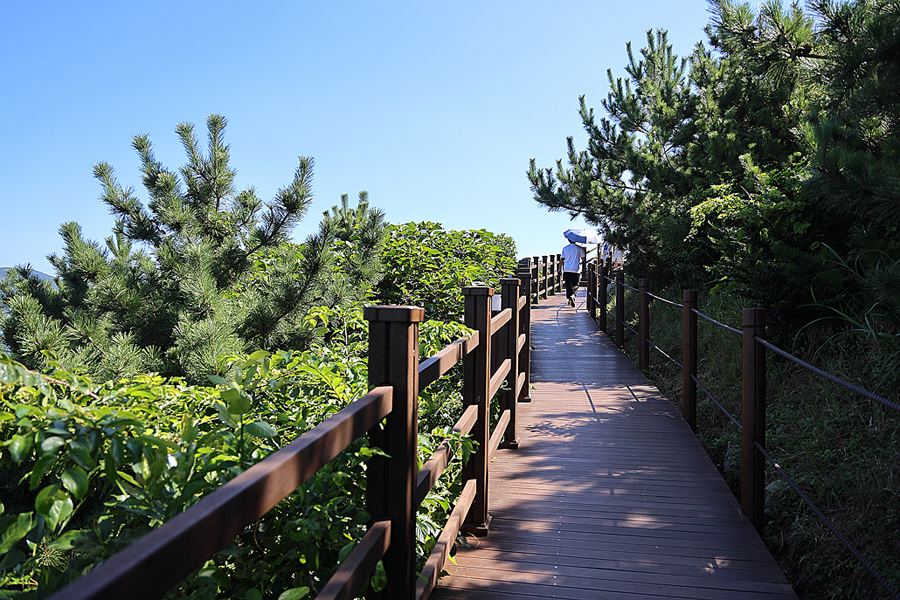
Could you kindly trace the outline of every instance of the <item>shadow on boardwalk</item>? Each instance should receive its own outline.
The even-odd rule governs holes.
[[[460,549],[433,598],[558,598],[689,599],[797,598],[750,523],[740,513],[739,505],[675,407],[665,399],[592,323],[584,308],[569,309],[560,295],[533,308],[533,376],[532,403],[519,405],[519,449],[499,451],[490,471],[490,511],[494,519],[488,537],[468,539],[471,549]]]

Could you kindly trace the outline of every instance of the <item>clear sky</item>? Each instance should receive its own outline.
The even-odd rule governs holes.
[[[291,181],[299,155],[315,157],[314,205],[293,236],[299,242],[316,229],[321,212],[364,189],[390,222],[435,221],[450,229],[483,228],[512,235],[522,256],[558,252],[563,244],[562,229],[585,224],[546,210],[534,201],[525,175],[530,157],[546,168],[564,155],[567,135],[583,148],[586,139],[577,112],[579,94],[598,110],[608,91],[606,69],[624,77],[627,41],[642,49],[648,29],[667,29],[677,54],[685,57],[704,36],[709,16],[706,0],[551,1],[505,0],[433,2],[331,0],[256,2],[209,1],[87,2],[3,2],[0,18],[0,267],[27,263],[52,274],[46,255],[62,251],[59,224],[72,220],[80,223],[87,237],[101,241],[109,235],[113,223],[91,172],[95,162],[108,161],[121,182],[146,200],[131,139],[136,133],[149,133],[161,163],[174,171],[186,161],[174,130],[178,122],[191,122],[205,145],[205,117],[215,112],[228,118],[227,136],[240,189],[253,186],[264,200]]]

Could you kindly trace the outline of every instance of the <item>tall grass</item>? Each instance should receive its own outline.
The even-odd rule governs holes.
[[[849,540],[896,588],[900,588],[900,415],[767,351],[767,449],[779,465]],[[771,466],[767,467],[766,524],[761,535],[801,599],[876,599],[893,597],[842,544]],[[900,377],[900,358],[891,340],[875,343],[873,335],[819,322],[798,332],[769,331],[766,337],[784,349],[826,371],[880,395],[895,399]],[[741,419],[741,338],[700,318],[698,337],[698,380],[740,423]],[[698,436],[738,500],[740,496],[740,431],[702,390],[698,390]],[[682,310],[651,300],[651,341],[675,360],[682,362]],[[682,369],[651,347],[649,377],[676,406],[681,406]],[[712,294],[699,298],[699,312],[740,330],[742,300],[721,294]],[[626,291],[626,321],[637,330],[637,293]],[[637,363],[636,336],[626,329],[626,353]],[[681,290],[666,290],[658,296],[678,302]],[[614,299],[608,308],[614,314]]]

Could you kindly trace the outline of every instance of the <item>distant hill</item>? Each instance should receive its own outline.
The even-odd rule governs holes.
[[[51,281],[53,280],[53,276],[47,274],[33,269],[33,273],[42,279],[46,280]],[[4,278],[7,270],[12,270],[14,267],[0,267],[0,279]]]

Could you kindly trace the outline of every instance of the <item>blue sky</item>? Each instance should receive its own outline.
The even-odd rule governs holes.
[[[299,242],[316,229],[321,212],[364,189],[390,222],[436,221],[451,229],[483,228],[514,237],[521,255],[556,253],[563,246],[562,229],[585,224],[546,210],[534,201],[525,175],[530,157],[546,168],[564,155],[566,135],[583,147],[586,139],[577,112],[579,94],[598,110],[608,91],[606,70],[623,77],[628,40],[640,50],[648,29],[666,28],[677,53],[684,57],[704,35],[709,16],[706,0],[550,1],[365,2],[361,1],[295,2],[165,1],[161,2],[6,2],[0,10],[0,267],[27,263],[52,274],[46,255],[61,250],[60,223],[75,220],[88,238],[104,240],[114,223],[99,198],[101,190],[91,171],[102,160],[114,165],[119,181],[145,198],[131,139],[136,133],[149,133],[158,158],[173,171],[185,162],[174,128],[178,122],[193,122],[202,141],[208,114],[224,114],[239,189],[253,186],[265,200],[291,181],[299,155],[315,157],[314,205],[293,236]]]

